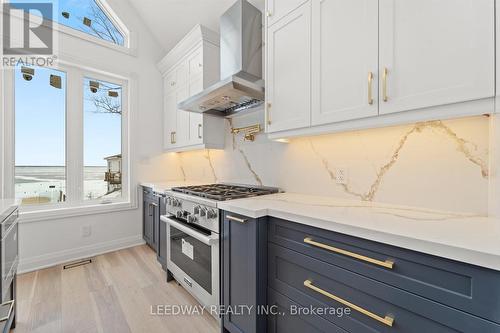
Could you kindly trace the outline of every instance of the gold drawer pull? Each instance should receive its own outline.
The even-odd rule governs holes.
[[[381,266],[386,268],[393,269],[395,263],[391,260],[382,261],[378,260],[358,254],[348,251],[334,247],[321,243],[314,241],[309,237],[304,238],[304,243],[305,243],[327,250],[347,256]]]
[[[5,317],[1,318],[0,317],[0,322],[2,322],[7,321],[10,317],[12,313],[14,307],[15,301],[16,300],[11,300],[4,303],[0,304],[0,306],[10,305],[8,313]]]
[[[374,77],[372,72],[369,72],[368,77],[368,104],[372,106],[374,101],[372,93],[373,79]]]
[[[388,101],[387,86],[388,73],[388,69],[384,67],[382,79],[383,87],[383,101],[386,102]]]
[[[383,318],[369,311],[362,308],[343,299],[317,287],[313,285],[310,280],[304,280],[304,286],[323,295],[336,301],[343,305],[361,313],[367,316],[388,326],[392,327],[394,323],[394,318],[387,315]]]
[[[243,219],[229,215],[227,215],[226,218],[231,221],[237,222],[243,224],[247,222],[247,220],[245,219]]]

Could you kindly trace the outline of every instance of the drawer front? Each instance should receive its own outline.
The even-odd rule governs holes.
[[[500,324],[500,306],[499,297],[491,297],[491,295],[500,295],[500,272],[487,269],[379,243],[274,218],[270,218],[269,231],[269,241],[315,258],[349,270],[387,284],[492,321]]]
[[[406,333],[437,332],[441,333],[452,332],[500,332],[500,325],[458,310],[451,308],[355,273],[310,257],[277,245],[269,243],[268,282],[269,287],[281,293],[302,306],[323,309],[332,307],[338,310],[351,308],[351,315],[338,317],[335,313],[324,312],[321,317],[350,332],[362,333],[367,332],[397,332]]]
[[[285,296],[277,292],[272,289],[268,289],[268,303],[274,314],[268,316],[268,333],[348,333],[345,330],[318,316],[305,313],[301,314],[297,314],[294,309],[298,309],[300,306]]]

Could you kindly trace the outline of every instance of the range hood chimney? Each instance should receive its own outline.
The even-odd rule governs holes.
[[[233,6],[226,11],[220,19],[220,75],[222,80],[199,93],[178,104],[178,109],[193,112],[214,114],[221,116],[229,116],[242,111],[262,104],[265,96],[264,82],[262,78],[262,15],[260,11],[245,0],[238,0]]]

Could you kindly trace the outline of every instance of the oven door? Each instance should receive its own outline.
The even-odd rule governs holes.
[[[167,267],[174,276],[176,280],[186,288],[204,306],[219,305],[219,235],[213,232],[209,233],[205,233],[197,229],[192,228],[188,224],[171,217],[162,216],[161,218],[167,223]]]
[[[2,281],[1,287],[2,293],[1,297],[3,302],[8,297],[7,292],[12,281],[17,271],[18,261],[18,220],[17,213],[15,217],[11,215],[12,219],[8,225],[2,225],[1,254],[1,265]],[[2,228],[6,226],[6,230]]]

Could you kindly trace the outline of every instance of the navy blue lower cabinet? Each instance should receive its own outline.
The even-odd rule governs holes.
[[[338,233],[271,217],[252,219],[225,211],[223,218],[222,235],[222,304],[226,306],[248,305],[255,307],[267,304],[268,315],[254,313],[223,316],[223,332],[240,333],[328,332],[373,333],[379,332],[412,333],[500,333],[500,272]]]
[[[257,307],[266,305],[267,265],[267,226],[266,219],[253,219],[233,213],[224,212],[222,226],[222,249],[221,253],[222,261],[222,289],[221,299],[223,307],[231,307],[232,312],[222,316],[222,331],[234,333],[265,333],[266,329],[267,315],[257,314]],[[239,314],[235,313],[238,309],[242,310]],[[249,312],[247,307],[251,307]]]
[[[270,217],[269,222],[269,241],[276,244],[328,263],[338,266],[359,274],[448,306],[496,322],[500,324],[500,272],[405,249],[372,241]],[[336,250],[346,251],[353,255],[361,255],[367,258],[378,260],[374,263],[363,260],[344,253],[340,253]],[[383,265],[389,262],[393,263],[389,267]]]
[[[412,333],[483,332],[500,332],[500,325],[461,311],[443,305],[369,278],[271,243],[268,248],[269,253],[268,286],[306,308],[321,309],[333,308],[337,310],[332,312],[323,311],[321,316],[325,319],[349,332],[362,333],[385,332]],[[350,309],[350,314],[339,317],[338,313],[343,309]]]
[[[348,333],[345,330],[322,318],[309,312],[303,311],[299,312],[301,306],[279,293],[271,289],[268,289],[268,300],[270,308],[272,312],[268,317],[268,333]]]

